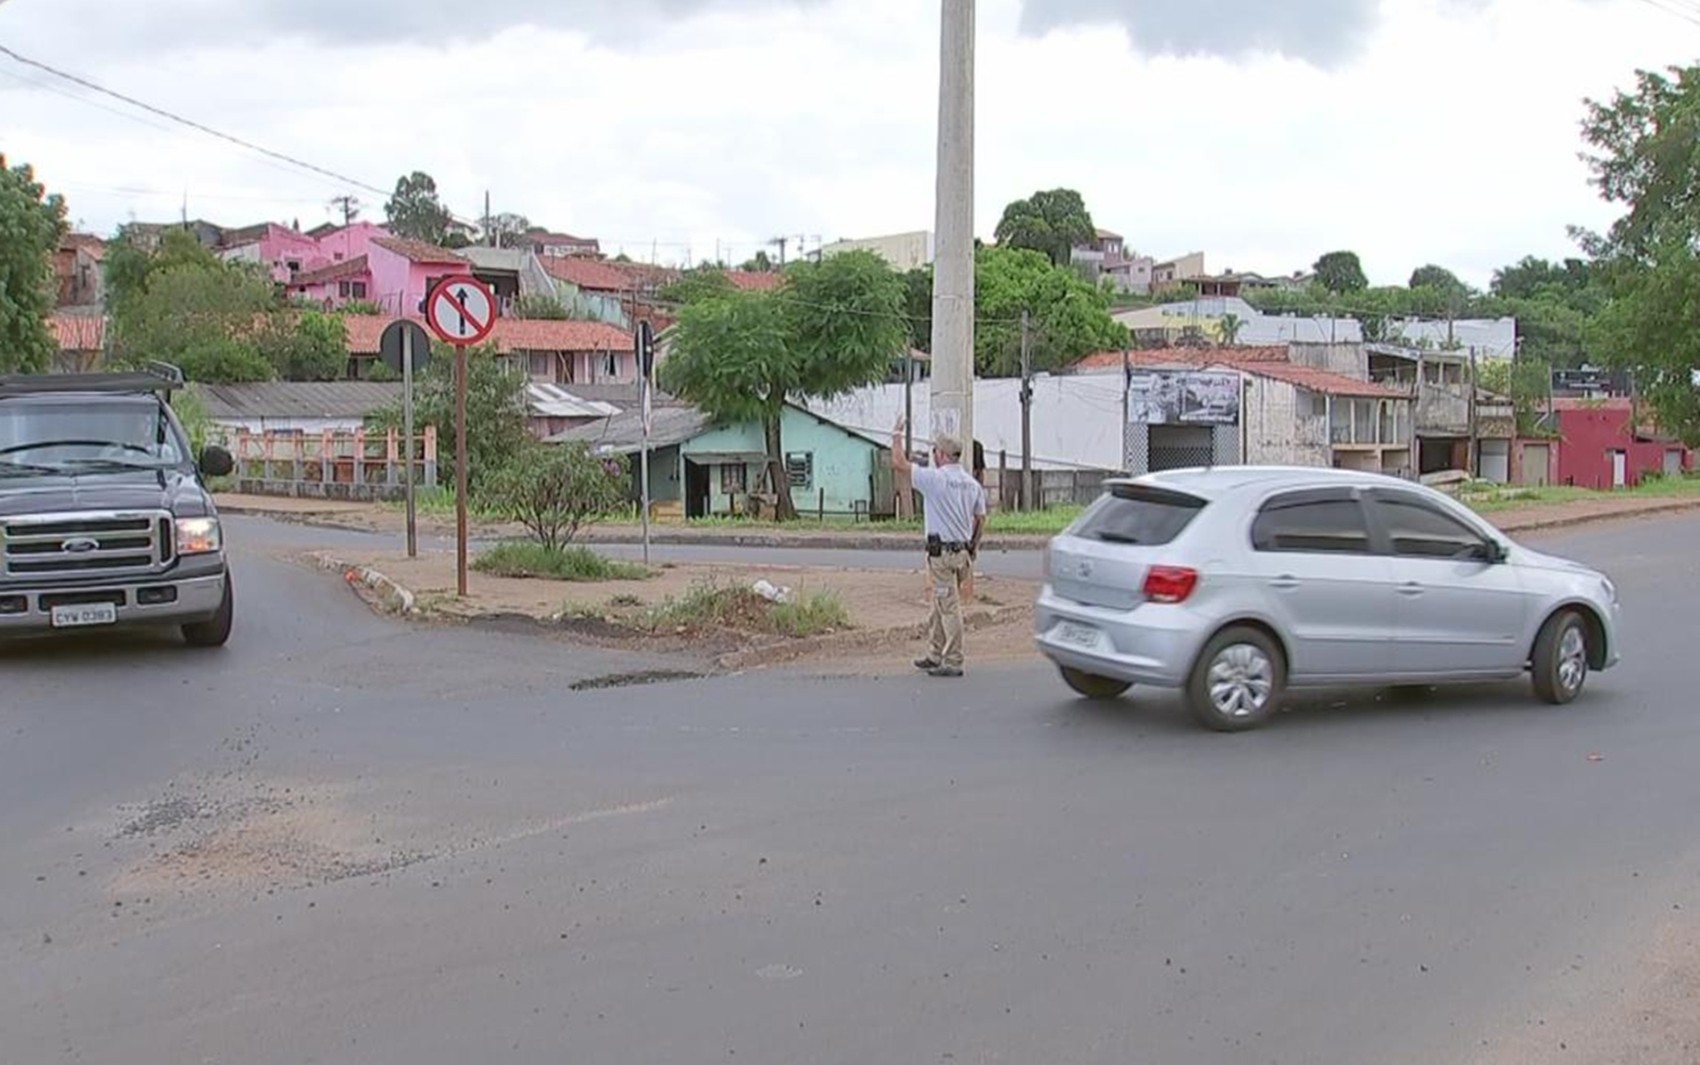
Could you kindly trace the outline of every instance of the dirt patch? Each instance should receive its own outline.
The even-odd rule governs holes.
[[[402,868],[430,856],[423,852],[387,844],[374,819],[355,814],[343,793],[325,786],[292,784],[266,787],[232,795],[209,785],[198,789],[194,797],[175,796],[146,803],[130,812],[115,834],[120,838],[147,838],[151,847],[148,856],[110,882],[109,893],[117,899],[241,888],[275,889],[310,886]]]
[[[1654,936],[1650,946],[1611,987],[1562,1005],[1549,1015],[1529,1018],[1518,1032],[1494,1042],[1473,1061],[1473,1065],[1541,1065],[1561,1061],[1600,1065],[1691,1065],[1700,1060],[1700,922],[1690,920],[1666,922]]]

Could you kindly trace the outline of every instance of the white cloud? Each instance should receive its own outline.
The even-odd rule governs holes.
[[[414,168],[430,171],[458,214],[476,216],[489,189],[495,207],[666,259],[749,254],[774,235],[832,238],[931,226],[938,16],[933,0],[700,0],[689,17],[661,14],[681,0],[621,5],[622,21],[591,24],[533,15],[574,5],[519,5],[505,30],[446,47],[320,19],[312,5],[245,5],[240,19],[203,0],[160,0],[190,17],[156,21],[179,29],[167,63],[150,47],[116,48],[126,16],[93,17],[93,0],[0,0],[0,42],[138,97],[383,188]],[[1204,249],[1212,267],[1290,272],[1332,247],[1356,248],[1377,281],[1403,281],[1414,266],[1437,260],[1476,281],[1521,254],[1569,254],[1563,227],[1604,218],[1576,159],[1581,98],[1628,84],[1634,69],[1683,59],[1700,29],[1635,0],[1395,0],[1355,2],[1332,37],[1293,36],[1327,12],[1238,24],[1205,42],[1219,57],[1146,56],[1142,51],[1191,51],[1183,22],[1135,16],[1168,5],[1056,0],[980,0],[977,228],[988,236],[1005,201],[1045,186],[1079,187],[1100,222],[1158,256]],[[104,230],[128,216],[174,217],[187,190],[190,214],[239,223],[265,217],[321,222],[338,186],[153,118],[149,126],[112,113],[126,108],[0,58],[0,147],[68,195],[73,216]],[[369,214],[381,214],[381,197],[361,192]]]

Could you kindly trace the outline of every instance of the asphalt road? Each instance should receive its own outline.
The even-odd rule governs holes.
[[[1560,1024],[1608,1017],[1700,915],[1700,724],[1693,676],[1700,518],[1606,527],[1542,543],[1608,567],[1627,601],[1629,657],[1568,709],[1543,707],[1518,684],[1395,703],[1360,694],[1317,700],[1246,736],[1198,731],[1171,698],[1143,693],[1108,707],[1078,703],[1039,666],[980,670],[953,684],[909,676],[831,681],[787,672],[573,691],[574,683],[675,665],[523,636],[406,626],[371,615],[337,580],[267,560],[275,547],[337,536],[237,520],[239,630],[224,652],[196,653],[154,638],[0,649],[0,1061],[138,1064],[613,1062],[1421,1063],[1507,1060],[1518,1040],[1540,1048],[1531,1061],[1597,1060],[1558,1050]]]

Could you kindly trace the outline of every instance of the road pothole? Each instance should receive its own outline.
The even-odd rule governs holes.
[[[610,674],[581,680],[568,685],[571,691],[590,691],[658,684],[703,679],[708,674],[683,670],[651,670]]]

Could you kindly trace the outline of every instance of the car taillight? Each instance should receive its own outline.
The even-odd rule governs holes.
[[[1148,601],[1169,604],[1179,603],[1188,598],[1198,583],[1199,576],[1196,570],[1184,567],[1156,565],[1150,567],[1147,571],[1142,590],[1143,595]]]

